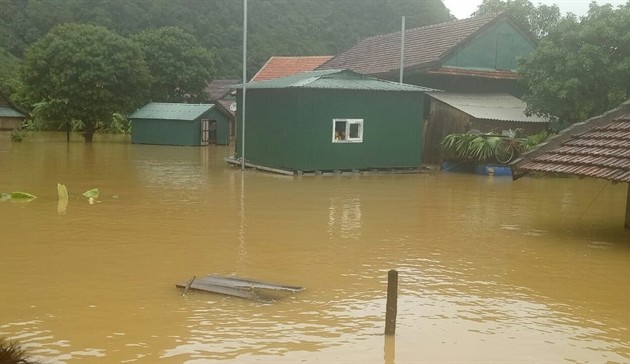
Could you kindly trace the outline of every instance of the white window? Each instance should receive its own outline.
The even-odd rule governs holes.
[[[332,143],[359,143],[363,141],[363,119],[333,119]]]

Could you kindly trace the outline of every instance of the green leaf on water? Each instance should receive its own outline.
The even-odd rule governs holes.
[[[11,198],[11,194],[7,193],[0,193],[0,202],[10,200]]]
[[[57,186],[58,196],[59,200],[68,200],[68,192],[66,186],[58,183]]]
[[[13,200],[30,201],[36,199],[37,197],[31,194],[23,192],[12,192],[11,195],[11,199]]]
[[[83,193],[84,196],[89,198],[98,199],[99,193],[99,192],[98,188],[94,188]]]

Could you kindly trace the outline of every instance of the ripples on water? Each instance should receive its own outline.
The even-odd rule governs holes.
[[[78,363],[335,362],[339,363],[452,362],[630,362],[629,304],[630,235],[622,229],[626,187],[594,180],[497,178],[457,174],[332,176],[294,178],[240,170],[225,165],[222,158],[231,154],[230,148],[205,148],[138,146],[115,140],[99,141],[88,147],[78,140],[69,145],[42,135],[19,144],[8,143],[8,133],[0,133],[0,191],[25,190],[39,197],[29,204],[0,203],[0,220],[3,224],[0,242],[0,335],[21,341],[35,355],[49,363]],[[307,287],[305,291],[268,304],[215,295],[191,292],[183,298],[173,285],[192,276],[214,273],[254,278]],[[398,328],[395,340],[383,340],[387,270],[399,270]],[[56,182],[66,183],[71,194],[63,213],[58,213]],[[101,190],[101,202],[90,206],[80,193],[95,186]]]

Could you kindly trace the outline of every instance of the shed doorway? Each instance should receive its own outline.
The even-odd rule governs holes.
[[[210,129],[209,125],[210,123],[209,119],[202,119],[201,122],[201,145],[207,145],[209,144],[210,134]]]

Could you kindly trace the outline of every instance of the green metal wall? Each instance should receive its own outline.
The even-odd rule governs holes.
[[[207,114],[207,117],[202,117],[217,121],[217,139],[216,144],[223,145],[228,145],[230,142],[230,121],[228,117],[217,109],[215,105]]]
[[[529,55],[537,47],[531,40],[518,30],[507,20],[503,19],[495,24],[487,30],[475,37],[463,47],[459,49],[441,65],[463,68],[485,70],[493,70],[497,69],[506,70],[516,70],[517,66],[517,58]]]
[[[190,121],[172,120],[137,119],[132,119],[132,127],[131,140],[133,144],[181,145],[189,146],[200,145],[201,136],[199,120]]]
[[[228,145],[230,140],[230,133],[229,120],[224,114],[213,108],[196,119],[191,121],[185,120],[134,119],[132,119],[132,124],[131,143],[136,144],[175,145],[190,146],[197,146],[201,145],[201,119],[217,120],[217,144]]]
[[[294,88],[290,89],[252,89],[247,91],[245,156],[249,162],[270,167],[303,171],[369,169],[373,168],[418,167],[421,159],[421,134],[423,119],[423,92],[400,92],[305,89]],[[334,118],[364,119],[363,143],[332,143],[332,122]],[[242,135],[241,113],[237,113],[237,135]],[[241,155],[241,138],[237,138],[236,157]],[[243,102],[239,93],[239,106]]]

